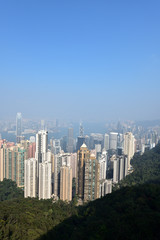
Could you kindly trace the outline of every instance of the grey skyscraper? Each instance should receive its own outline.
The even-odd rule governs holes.
[[[77,138],[77,142],[76,149],[76,153],[79,149],[80,151],[80,147],[84,144],[82,143],[85,143],[85,137],[80,136],[78,137]]]
[[[110,135],[106,134],[104,136],[104,148],[105,150],[109,150],[109,136]]]
[[[80,148],[83,144],[84,142],[85,144],[84,130],[82,124],[83,123],[80,123],[79,134],[79,136],[77,137],[76,152],[79,150],[80,150]]]
[[[109,139],[110,144],[109,148],[113,150],[116,150],[117,148],[117,139],[118,133],[112,132],[110,132]]]
[[[69,153],[73,153],[74,149],[74,143],[73,132],[73,128],[69,128],[68,131],[68,151]]]
[[[45,162],[47,160],[48,144],[48,132],[43,130],[39,131],[36,135],[36,153],[35,153],[37,161],[38,161],[38,164],[41,163]]]
[[[17,143],[20,143],[21,138],[22,134],[22,115],[19,111],[19,113],[17,113],[16,118],[16,137]]]
[[[84,130],[82,124],[83,123],[80,123],[79,134],[82,138],[84,134]]]

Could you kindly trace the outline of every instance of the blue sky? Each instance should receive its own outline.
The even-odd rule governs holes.
[[[1,94],[1,118],[14,117],[19,110],[25,118],[36,118],[49,119],[54,118],[78,120],[99,121],[131,119],[135,120],[156,119],[160,118],[160,28],[160,0],[120,0],[95,0],[68,1],[54,0],[22,0],[0,0],[0,72]]]

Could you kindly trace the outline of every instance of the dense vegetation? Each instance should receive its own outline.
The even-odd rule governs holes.
[[[78,207],[75,206],[74,202],[69,204],[61,201],[54,203],[50,200],[26,199],[22,198],[22,191],[16,188],[16,184],[9,180],[0,181],[0,195],[1,199],[0,206],[0,239],[9,239],[13,240],[20,239],[26,240],[39,239],[41,240],[46,239],[57,239],[65,240],[69,239],[73,240],[80,239],[133,239],[143,239],[148,240],[153,239],[157,240],[160,239],[160,159],[160,145],[158,145],[153,150],[146,152],[143,156],[135,155],[132,161],[134,172],[130,175],[117,186],[122,188],[121,189],[112,193],[101,199],[99,199],[84,206]],[[16,196],[18,199],[5,200],[15,198]]]
[[[104,240],[102,239],[122,240],[126,239],[130,240],[153,240],[160,239],[160,183],[153,183],[151,184],[147,184],[134,187],[127,187],[117,191],[103,198],[90,203],[86,206],[80,208],[77,214],[68,219],[67,219],[47,233],[47,234],[40,238],[40,240],[48,240],[52,239],[61,240],[67,240],[65,239],[74,240],[80,239],[87,240],[97,239]]]
[[[137,184],[141,184],[155,180],[158,178],[160,178],[160,145],[159,143],[156,147],[151,150],[146,152],[142,155],[136,154],[135,155],[131,161],[131,165],[133,166],[134,171],[118,184],[118,187],[127,186],[133,186]]]
[[[7,179],[4,179],[3,182],[0,182],[0,201],[8,200],[16,198],[23,198],[23,190],[19,188],[18,189],[16,183],[11,180]]]
[[[31,199],[15,199],[11,201],[6,201],[0,202],[0,239],[10,239],[14,240],[18,239],[29,240],[36,239],[49,230],[61,222],[65,219],[76,213],[75,207],[71,204],[66,203],[61,201],[54,203],[50,200],[45,200]]]

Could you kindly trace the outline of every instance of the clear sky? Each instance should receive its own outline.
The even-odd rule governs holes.
[[[1,105],[0,118],[14,117],[19,110],[25,118],[40,118],[45,119],[54,118],[80,120],[92,120],[99,121],[131,119],[135,120],[156,119],[160,118],[160,0],[58,0],[0,0],[0,79]]]

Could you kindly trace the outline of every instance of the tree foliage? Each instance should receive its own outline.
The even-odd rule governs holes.
[[[19,239],[28,240],[36,239],[64,220],[72,215],[76,214],[76,207],[71,204],[66,203],[68,202],[59,201],[55,203],[52,203],[52,200],[42,200],[27,198],[29,199],[18,199],[0,202],[0,239],[14,239],[12,240]]]
[[[137,184],[142,184],[156,179],[160,177],[160,145],[159,143],[156,147],[151,150],[146,152],[142,155],[136,154],[135,155],[131,161],[131,165],[133,166],[133,173],[130,174],[124,179],[116,186],[115,185],[115,189],[119,188],[123,186],[133,186]]]
[[[160,239],[160,231],[159,227],[160,223],[160,184],[155,182],[156,183],[145,184],[134,187],[126,187],[112,193],[101,199],[91,202],[87,205],[79,208],[77,214],[64,221],[51,230],[46,234],[39,239],[42,240],[46,239],[49,240],[51,239],[62,240],[70,239],[69,240],[83,239],[85,240],[99,239],[103,240],[104,239],[122,240],[124,239],[139,240],[143,239],[148,240],[155,239]]]
[[[0,201],[8,200],[16,198],[23,198],[23,190],[19,188],[17,188],[17,184],[11,180],[9,179],[4,179],[4,180],[0,182]]]

